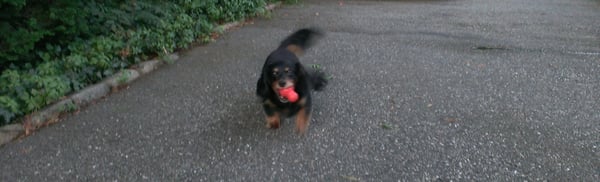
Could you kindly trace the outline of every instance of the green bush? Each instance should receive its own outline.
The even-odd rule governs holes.
[[[262,11],[268,0],[185,0],[167,1],[145,0],[98,0],[82,1],[60,0],[0,0],[0,67],[0,125],[9,123],[17,118],[40,109],[45,106],[58,100],[67,94],[85,87],[145,59],[155,56],[161,56],[188,46],[194,41],[208,37],[216,23],[239,20]]]

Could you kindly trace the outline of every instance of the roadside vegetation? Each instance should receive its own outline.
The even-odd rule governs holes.
[[[146,0],[95,0],[83,1],[61,0],[0,0],[0,125],[8,124],[59,100],[66,95],[81,89],[132,65],[148,59],[167,55],[177,50],[186,48],[194,42],[209,42],[215,26],[221,23],[234,21],[266,13],[264,7],[275,0],[182,0],[168,1]]]

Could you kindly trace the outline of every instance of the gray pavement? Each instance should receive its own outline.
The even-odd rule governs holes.
[[[285,5],[274,12],[272,19],[257,19],[253,24],[228,32],[214,43],[182,52],[180,60],[141,78],[128,88],[96,103],[71,116],[28,137],[0,147],[0,180],[5,181],[546,181],[600,181],[600,173],[600,9],[600,2],[596,0],[519,0],[329,1],[309,0],[297,5]],[[294,30],[305,26],[317,26],[327,31],[327,36],[301,59],[305,64],[319,64],[333,77],[325,91],[316,93],[312,121],[306,136],[301,137],[293,132],[293,120],[287,119],[279,130],[266,129],[261,107],[254,93],[256,80],[264,60],[283,38]]]

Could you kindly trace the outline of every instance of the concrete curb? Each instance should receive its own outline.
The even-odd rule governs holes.
[[[27,116],[23,123],[12,124],[0,127],[0,146],[10,142],[28,130],[33,130],[58,121],[61,114],[68,113],[90,104],[97,100],[107,96],[111,93],[111,90],[116,91],[121,87],[131,83],[141,76],[149,73],[157,69],[167,62],[173,62],[179,59],[178,53],[174,53],[167,56],[165,61],[159,58],[146,61],[134,65],[129,69],[122,70],[98,83],[89,86],[77,92],[72,94],[61,100]],[[214,28],[212,32],[226,31],[232,28],[244,25],[244,20],[224,24]],[[266,5],[265,10],[270,11],[281,5],[281,2]]]
[[[32,128],[27,128],[24,126],[23,130],[37,128],[42,126],[47,123],[54,122],[58,121],[60,114],[64,113],[64,112],[73,110],[77,108],[76,104],[71,97],[57,102],[37,112],[31,114],[29,118],[24,121],[24,125]]]
[[[101,82],[101,83],[89,86],[72,95],[71,95],[70,99],[72,100],[75,105],[81,106],[89,104],[93,101],[101,98],[106,95],[108,95],[110,91],[110,87],[108,85]]]
[[[23,128],[22,124],[10,124],[12,125],[7,125],[0,128],[0,145],[7,143],[11,141],[20,134],[24,132],[24,128]]]
[[[137,79],[140,75],[138,71],[131,69],[125,69],[113,75],[104,81],[102,82],[111,88],[117,88],[124,85],[128,84]]]

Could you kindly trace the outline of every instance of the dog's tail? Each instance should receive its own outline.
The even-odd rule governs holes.
[[[292,52],[297,56],[298,56],[302,55],[304,51],[314,44],[317,38],[322,36],[323,34],[321,31],[315,28],[304,28],[306,29],[301,29],[292,34],[282,41],[280,46],[278,47],[280,48],[284,48]]]
[[[316,28],[305,28],[297,31],[289,36],[281,42],[279,48],[283,48],[289,50],[297,56],[302,55],[305,50],[306,50],[316,42],[316,40],[324,35],[320,29]],[[327,76],[317,66],[312,69],[307,70],[308,78],[312,88],[317,91],[320,91],[324,89],[328,82]]]

